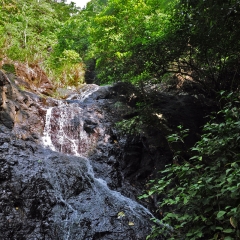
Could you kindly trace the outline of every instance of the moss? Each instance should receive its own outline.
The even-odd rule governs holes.
[[[15,74],[16,72],[15,73],[15,68],[13,64],[3,64],[2,69],[9,73],[11,73]]]

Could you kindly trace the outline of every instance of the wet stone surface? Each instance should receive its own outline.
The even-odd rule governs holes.
[[[75,102],[62,103],[57,107],[59,102],[49,100],[52,111],[48,132],[52,146],[43,146],[41,136],[44,136],[44,126],[46,122],[45,116],[49,108],[38,98],[34,99],[35,95],[19,92],[15,86],[3,75],[1,79],[3,85],[7,85],[8,89],[1,103],[4,107],[1,111],[0,160],[0,239],[6,240],[19,239],[29,240],[34,239],[73,239],[144,239],[150,230],[151,224],[149,220],[151,216],[150,212],[139,204],[115,191],[109,189],[105,181],[95,177],[88,158],[84,157],[97,146],[99,141],[107,144],[109,137],[105,132],[103,110],[95,106],[94,100],[101,98],[97,95],[91,100],[84,98],[74,100]],[[18,111],[12,111],[17,106]],[[2,92],[7,89],[2,87]],[[80,107],[78,100],[82,102]]]
[[[151,213],[146,209],[154,210],[156,202],[139,202],[137,197],[142,193],[145,182],[167,163],[171,161],[171,153],[162,133],[149,129],[144,136],[123,136],[115,129],[115,123],[123,118],[129,110],[133,102],[129,100],[126,86],[120,84],[113,87],[99,87],[95,85],[87,85],[80,90],[75,92],[62,101],[49,98],[44,99],[32,93],[20,91],[2,72],[0,76],[1,105],[0,112],[0,239],[7,240],[96,240],[132,240],[145,239],[151,229]],[[158,107],[173,117],[171,124],[175,126],[179,123],[176,119],[177,115],[183,113],[188,115],[181,118],[195,131],[202,124],[200,115],[192,116],[191,112],[201,112],[201,105],[195,102],[191,105],[186,97],[179,98],[169,95],[161,95]]]
[[[103,180],[95,178],[91,169],[88,159],[59,153],[48,150],[38,145],[21,140],[9,141],[12,146],[4,155],[0,161],[1,184],[0,195],[0,222],[1,230],[0,235],[1,239],[100,239],[144,239],[146,233],[150,230],[149,213],[140,205],[116,192],[109,189]],[[119,212],[123,212],[124,216],[119,216]],[[129,223],[134,223],[134,226],[130,226]],[[21,149],[17,148],[21,144]]]

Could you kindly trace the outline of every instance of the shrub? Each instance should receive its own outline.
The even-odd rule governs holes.
[[[229,240],[234,239],[240,239],[240,166],[240,134],[240,116],[239,103],[236,97],[232,100],[234,94],[230,94],[224,99],[228,101],[223,108],[216,116],[212,116],[210,121],[203,127],[203,134],[200,139],[191,150],[192,157],[189,159],[180,160],[181,155],[175,153],[174,163],[166,166],[166,169],[162,173],[162,178],[151,181],[151,187],[147,194],[140,197],[146,198],[155,194],[162,196],[162,201],[158,207],[163,214],[162,223],[168,224],[174,228],[171,236],[166,239],[221,239]],[[173,142],[183,141],[187,131],[181,129],[181,133],[172,135],[167,138],[171,146]],[[163,233],[164,229],[157,225],[153,229],[152,234],[147,238],[153,238]]]

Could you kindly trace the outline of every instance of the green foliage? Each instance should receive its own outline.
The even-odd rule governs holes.
[[[202,1],[176,0],[172,1],[166,0],[129,0],[125,1],[117,0],[102,1],[94,0],[89,3],[87,7],[66,24],[58,36],[58,44],[57,49],[61,52],[65,49],[74,50],[82,56],[85,62],[95,62],[95,71],[101,84],[116,81],[130,81],[139,85],[138,79],[145,75],[150,79],[160,79],[167,73],[180,74],[200,83],[207,92],[216,92],[222,89],[235,89],[239,84],[240,77],[238,60],[239,56],[239,50],[240,23],[239,19],[240,5],[239,0],[227,1]]]
[[[63,64],[70,63],[77,63],[82,61],[82,60],[79,54],[73,50],[64,50],[62,54],[62,58],[60,58],[60,62]]]
[[[172,15],[172,24],[173,34],[169,35],[173,45],[172,50],[176,49],[175,44],[178,44],[180,48],[176,61],[172,64],[172,69],[185,75],[190,75],[196,81],[200,83],[209,91],[219,91],[223,89],[234,90],[239,84],[239,66],[238,62],[239,56],[239,40],[240,33],[239,29],[240,25],[239,16],[240,4],[240,0],[226,1],[201,1],[197,2],[192,0],[181,0],[174,8]]]
[[[84,55],[84,51],[86,51],[88,47],[88,42],[89,44],[87,29],[88,21],[87,17],[83,17],[77,16],[79,17],[74,17],[65,22],[60,30],[57,35],[58,39],[58,44],[55,46],[54,53],[57,57],[62,54],[63,50],[73,50],[80,54],[80,55]]]
[[[162,201],[159,206],[160,210],[163,214],[162,223],[168,224],[174,228],[172,234],[166,238],[169,239],[240,239],[240,205],[239,201],[240,197],[240,185],[239,181],[240,177],[240,151],[239,144],[240,118],[239,103],[238,98],[232,100],[234,94],[230,94],[227,98],[229,102],[225,104],[224,108],[220,111],[204,126],[203,133],[200,139],[191,150],[193,156],[188,160],[183,161],[176,157],[173,164],[167,165],[165,170],[162,173],[162,177],[156,180],[152,181],[152,186],[147,194],[141,196],[146,198],[155,194],[162,196]],[[174,142],[182,141],[186,135],[186,130],[180,129],[180,134],[173,134],[168,137],[170,145]],[[153,238],[158,235],[163,234],[165,230],[157,224],[149,238]]]
[[[38,2],[33,0],[27,1],[11,1],[7,3],[3,3],[1,11],[2,13],[0,24],[4,26],[4,33],[7,44],[5,48],[4,54],[9,58],[13,60],[26,61],[40,60],[47,55],[47,46],[52,45],[55,39],[55,32],[61,23],[56,18],[55,12],[50,3],[48,3],[45,1]],[[35,44],[37,40],[38,44]]]
[[[47,70],[57,68],[61,65],[59,61],[65,50],[73,50],[81,56],[87,68],[87,72],[94,71],[98,78],[98,84],[120,81],[129,81],[133,83],[142,85],[153,79],[160,81],[166,79],[167,74],[179,74],[200,83],[208,93],[216,92],[223,89],[232,91],[238,87],[240,78],[239,51],[240,23],[239,19],[240,5],[240,0],[226,1],[202,1],[198,2],[191,0],[125,0],[93,0],[89,2],[86,8],[79,12],[73,3],[69,5],[63,2],[59,3],[52,0],[1,1],[0,14],[0,58],[8,57],[12,60],[40,63]],[[49,53],[48,49],[54,49]]]
[[[57,35],[64,22],[68,20],[72,15],[77,14],[78,10],[72,2],[70,5],[64,3],[64,1],[60,2],[61,3],[51,0],[43,0],[39,1],[35,0],[20,0],[16,1],[12,0],[6,1],[0,0],[0,53],[0,59],[4,59],[4,63],[12,63],[17,61],[28,64],[37,64],[47,72],[50,78],[58,80],[60,72],[67,77],[71,77],[64,84],[72,84],[76,85],[85,80],[82,76],[84,73],[84,67],[78,53],[70,49],[63,49],[58,56],[58,63],[56,60],[54,49],[57,42]],[[62,67],[62,72],[58,69]]]
[[[59,87],[72,86],[76,86],[80,85],[84,83],[85,66],[83,63],[82,59],[79,54],[74,50],[70,50],[64,49],[62,52],[54,53],[48,61],[49,63],[49,69],[54,69],[54,70],[51,74],[52,76],[55,80],[55,85]]]
[[[150,79],[155,72],[151,71],[152,61],[147,55],[147,51],[152,48],[151,43],[157,39],[161,38],[165,21],[162,19],[167,18],[167,15],[163,14],[160,9],[155,9],[155,5],[151,5],[153,2],[141,1],[128,1],[124,3],[115,0],[109,2],[108,7],[97,20],[96,24],[98,25],[98,31],[94,32],[95,54],[100,60],[97,66],[97,70],[99,74],[99,78],[103,80],[109,76],[115,81],[123,80],[127,81],[131,81],[136,83],[136,79],[140,78],[147,73]],[[108,28],[102,20],[111,17],[113,21],[107,21]],[[96,41],[101,37],[102,41]],[[108,16],[111,12],[112,16]],[[105,53],[101,53],[103,49]],[[105,68],[106,65],[110,67]]]
[[[7,72],[11,73],[15,73],[15,69],[14,65],[10,64],[4,64],[2,67],[2,69],[6,71]]]
[[[143,122],[140,116],[136,116],[127,120],[123,120],[117,123],[116,122],[116,126],[122,133],[127,134],[133,135],[140,134],[142,132],[142,128]]]
[[[151,47],[153,41],[158,41],[163,35],[163,29],[167,20],[167,14],[163,14],[169,1],[164,0],[160,1],[148,0],[140,1],[127,0],[129,1],[111,0],[107,1],[91,1],[86,8],[76,17],[68,22],[58,36],[59,42],[57,47],[60,52],[64,49],[72,49],[79,53],[87,63],[92,59],[96,62],[95,69],[100,83],[105,83],[122,80],[128,81],[132,79],[133,83],[139,77],[146,73],[151,77],[156,74],[149,70],[153,60],[145,61],[148,56],[144,58],[146,50],[150,52]],[[142,49],[139,48],[143,45]]]
[[[188,135],[189,130],[187,129],[183,129],[183,126],[179,125],[178,128],[180,130],[179,133],[175,133],[168,136],[167,137],[168,142],[170,143],[175,142],[179,142],[179,141],[183,143],[184,141],[184,137],[185,139]]]

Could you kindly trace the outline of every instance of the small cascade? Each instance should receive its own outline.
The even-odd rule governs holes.
[[[43,143],[45,146],[50,148],[51,150],[55,151],[55,148],[52,142],[51,137],[51,122],[52,112],[53,108],[51,107],[47,109],[46,113],[45,122],[45,126],[42,139]]]
[[[87,85],[81,89],[80,88],[79,94],[75,93],[68,97],[67,100],[74,100],[74,102],[62,101],[58,101],[58,106],[47,109],[46,115],[45,126],[43,134],[43,145],[51,149],[51,150],[73,155],[80,156],[87,156],[89,151],[94,147],[98,139],[99,135],[103,130],[98,128],[96,123],[97,119],[96,113],[89,117],[91,121],[85,121],[84,116],[86,113],[82,108],[83,101],[93,93],[99,89],[99,86],[95,85]],[[93,126],[88,127],[89,124]]]
[[[98,139],[99,135],[102,130],[95,126],[91,133],[88,133],[86,129],[87,129],[86,124],[84,117],[84,112],[81,106],[80,102],[71,104],[63,103],[59,104],[59,106],[48,109],[46,115],[46,123],[44,131],[43,144],[51,149],[51,150],[73,155],[82,156],[87,156],[89,149],[92,149],[95,145]],[[96,118],[91,121],[97,125]]]
[[[95,178],[95,181],[98,183],[95,185],[99,185],[101,189],[102,188],[109,192],[109,193],[112,197],[117,199],[124,204],[127,209],[131,212],[137,216],[141,218],[141,215],[145,215],[147,217],[153,217],[149,210],[144,207],[136,202],[124,196],[120,193],[116,191],[110,190],[107,185],[106,181],[102,180],[104,179]]]
[[[93,106],[82,105],[84,101],[100,88],[93,85],[95,87],[89,87],[79,95],[75,94],[69,97],[67,100],[73,100],[75,102],[59,101],[57,106],[49,108],[46,113],[45,127],[42,140],[44,145],[54,151],[66,154],[72,159],[69,163],[75,166],[71,173],[71,178],[65,180],[65,175],[61,175],[61,172],[56,172],[52,170],[48,170],[48,178],[51,179],[51,184],[56,190],[55,195],[59,204],[54,209],[55,213],[54,222],[58,222],[59,214],[64,215],[64,221],[58,225],[63,233],[64,239],[88,239],[84,234],[91,230],[82,230],[80,234],[75,238],[74,236],[75,228],[73,227],[75,223],[84,223],[86,217],[89,216],[89,209],[96,214],[91,217],[91,221],[100,222],[90,231],[103,232],[118,232],[116,239],[120,236],[124,236],[124,228],[131,228],[131,226],[141,226],[146,225],[149,229],[149,224],[148,219],[153,217],[149,210],[138,203],[116,191],[111,190],[103,179],[95,177],[92,167],[88,159],[86,158],[90,150],[95,147],[99,139],[107,139],[104,128],[99,122],[105,117],[97,111],[92,111]],[[79,189],[74,192],[74,196],[67,197],[69,193],[63,192],[63,186],[72,182],[73,180],[73,188],[77,187],[80,182],[83,182]],[[88,191],[81,190],[87,184]],[[105,217],[112,212],[114,212],[114,216]],[[127,239],[144,239],[141,237],[131,238]],[[46,160],[46,164],[51,164],[49,160]],[[47,169],[53,169],[50,165]],[[62,168],[67,168],[63,164]],[[76,192],[79,194],[75,197]],[[75,182],[74,178],[78,179]],[[63,169],[67,172],[69,170]]]
[[[90,96],[93,92],[97,91],[100,87],[97,85],[92,84],[90,85],[86,85],[82,88],[77,91],[79,92],[70,95],[67,99],[68,100],[75,100],[75,99],[80,101],[82,102]]]

